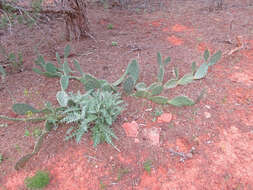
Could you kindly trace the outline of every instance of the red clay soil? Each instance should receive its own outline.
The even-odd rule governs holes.
[[[36,54],[34,47],[49,60],[55,63],[55,51],[62,53],[66,43],[72,46],[72,55],[69,60],[78,59],[84,71],[111,82],[120,77],[130,60],[136,58],[141,66],[140,80],[149,84],[156,79],[156,51],[161,52],[163,56],[171,56],[172,61],[166,68],[166,80],[172,77],[172,68],[177,65],[181,77],[190,70],[192,61],[196,61],[200,65],[203,60],[202,56],[206,47],[213,53],[221,49],[223,53],[222,60],[210,68],[205,79],[168,91],[163,94],[171,98],[182,93],[194,99],[206,88],[206,93],[199,103],[191,107],[177,108],[166,106],[160,107],[148,101],[131,97],[123,97],[128,106],[112,127],[120,140],[114,142],[121,152],[104,143],[93,148],[90,133],[86,134],[80,144],[63,140],[67,127],[61,127],[47,136],[39,153],[19,172],[14,169],[15,162],[22,156],[32,151],[35,139],[32,135],[24,136],[26,128],[31,134],[35,128],[41,128],[43,124],[33,126],[27,123],[17,123],[0,120],[0,151],[4,159],[0,164],[0,190],[25,190],[24,179],[39,170],[47,170],[50,174],[51,182],[44,190],[97,190],[101,189],[114,190],[253,190],[253,19],[253,4],[249,1],[239,1],[225,0],[222,10],[211,10],[209,4],[199,0],[177,1],[166,1],[162,11],[145,12],[140,9],[119,10],[118,8],[108,9],[91,4],[88,12],[91,30],[96,40],[90,39],[66,42],[63,37],[64,26],[60,20],[35,28],[14,27],[12,35],[5,32],[0,42],[10,51],[22,51],[24,58],[24,67],[22,72],[8,74],[0,94],[0,114],[17,117],[11,110],[13,102],[23,102],[30,103],[36,107],[41,107],[45,101],[49,100],[56,104],[55,95],[60,88],[58,79],[51,79],[39,76],[32,71]],[[243,47],[232,54],[227,54],[238,46],[237,37],[243,38]],[[155,108],[163,109],[164,115],[153,121]],[[71,85],[71,91],[82,89],[81,85],[73,81]],[[144,165],[149,160],[152,171],[145,171]],[[112,30],[107,29],[108,24],[114,25]],[[112,47],[112,41],[116,41],[118,45]]]

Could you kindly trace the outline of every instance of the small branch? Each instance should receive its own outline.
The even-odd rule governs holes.
[[[38,153],[42,146],[43,141],[46,136],[49,132],[44,130],[40,136],[38,138],[34,146],[34,148],[33,152],[26,155],[19,159],[16,163],[14,167],[16,170],[20,170],[21,168],[25,168],[24,167],[29,160],[35,155]]]
[[[180,161],[183,162],[188,159],[192,158],[192,153],[188,153],[186,154],[182,152],[178,152],[173,150],[174,149],[169,149],[169,151],[171,154],[180,156]]]
[[[81,77],[71,76],[68,78],[73,79],[79,81],[83,78]]]
[[[10,33],[12,34],[12,24],[8,14],[3,10],[1,10],[3,13],[7,18],[9,22]]]
[[[91,159],[102,162],[102,160],[98,159],[95,157],[89,155],[85,155],[85,157],[86,157],[90,160]]]
[[[225,56],[229,56],[239,51],[240,51],[240,50],[245,48],[245,44],[242,36],[237,36],[236,39],[237,41],[236,48],[232,49],[232,50],[225,52]]]
[[[46,120],[46,118],[12,118],[7,116],[1,115],[0,114],[0,119],[3,119],[11,121],[15,121],[30,122],[38,122]]]

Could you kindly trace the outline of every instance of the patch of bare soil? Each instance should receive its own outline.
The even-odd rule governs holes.
[[[10,51],[22,51],[24,58],[23,72],[9,74],[0,92],[0,113],[14,117],[11,107],[14,102],[27,102],[39,108],[48,100],[56,104],[55,94],[60,89],[59,80],[39,76],[31,70],[34,66],[36,52],[43,54],[47,60],[55,61],[55,52],[62,54],[66,44],[70,44],[72,48],[70,60],[77,59],[85,72],[112,82],[120,77],[131,59],[137,59],[141,68],[140,80],[150,84],[155,80],[157,71],[156,52],[160,52],[165,56],[171,56],[172,61],[166,68],[165,81],[173,76],[172,71],[173,66],[178,66],[180,76],[190,71],[192,62],[202,63],[202,56],[205,49],[209,49],[213,53],[220,49],[224,53],[222,60],[211,68],[206,78],[186,86],[167,91],[163,94],[171,98],[177,95],[183,94],[195,99],[203,89],[207,89],[202,101],[192,107],[176,108],[169,106],[162,106],[164,114],[155,122],[153,112],[158,106],[146,100],[129,97],[123,97],[128,107],[113,125],[116,134],[120,140],[114,142],[120,150],[120,153],[106,143],[93,148],[90,133],[86,134],[80,144],[70,141],[63,141],[67,129],[63,127],[51,132],[44,142],[40,152],[21,171],[15,171],[14,164],[22,156],[32,151],[35,139],[33,135],[25,136],[25,130],[33,131],[43,125],[31,126],[27,123],[17,123],[0,120],[0,152],[4,158],[0,165],[0,190],[25,190],[24,179],[42,169],[49,171],[52,180],[46,189],[55,190],[96,190],[100,189],[121,190],[169,190],[173,189],[208,190],[218,189],[231,190],[253,190],[253,76],[252,72],[253,52],[253,7],[250,1],[239,1],[225,0],[221,9],[212,8],[210,1],[197,0],[163,1],[163,9],[159,9],[147,11],[142,7],[123,9],[115,8],[109,9],[91,4],[88,10],[91,30],[96,40],[88,39],[68,42],[64,40],[63,34],[64,26],[61,20],[52,21],[47,25],[30,28],[16,28],[12,35],[6,33],[1,37],[3,46]],[[238,46],[237,36],[243,39],[243,48],[229,55],[225,54]],[[80,84],[71,81],[71,90],[76,91],[82,88]],[[150,173],[144,164],[150,163]],[[113,46],[111,42],[117,42],[117,46]],[[114,28],[108,29],[110,23]]]

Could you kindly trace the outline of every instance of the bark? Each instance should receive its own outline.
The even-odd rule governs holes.
[[[66,39],[69,40],[73,38],[76,39],[81,39],[79,38],[90,36],[89,33],[90,31],[88,25],[88,20],[86,7],[87,5],[86,0],[63,0],[63,10],[67,9],[72,11],[68,11],[65,15],[64,18],[66,26]]]

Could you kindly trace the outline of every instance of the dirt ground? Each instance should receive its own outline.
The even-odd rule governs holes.
[[[10,71],[0,91],[0,114],[15,116],[11,109],[13,102],[27,102],[39,108],[48,100],[56,104],[56,92],[60,90],[59,79],[52,79],[37,75],[32,70],[37,51],[41,53],[48,60],[55,62],[55,52],[62,54],[64,47],[70,43],[72,55],[69,60],[77,59],[85,72],[112,82],[120,77],[131,59],[137,59],[141,68],[140,80],[150,84],[155,80],[157,71],[156,52],[161,52],[163,56],[170,56],[172,61],[166,68],[165,81],[172,77],[172,68],[177,65],[180,76],[190,71],[192,62],[196,61],[200,65],[203,60],[202,56],[205,49],[215,52],[219,50],[223,52],[222,59],[210,69],[205,79],[191,83],[185,87],[181,86],[165,92],[165,96],[172,97],[183,94],[195,99],[203,89],[207,89],[203,99],[197,104],[191,107],[176,108],[169,106],[161,107],[148,101],[131,97],[123,97],[127,104],[127,108],[112,126],[119,140],[114,142],[121,152],[104,143],[93,148],[90,133],[86,134],[80,144],[71,141],[64,141],[65,127],[59,128],[48,135],[39,153],[19,172],[14,169],[15,162],[22,156],[32,151],[35,140],[33,135],[25,135],[26,129],[31,133],[43,125],[32,126],[28,123],[17,123],[0,120],[0,152],[4,158],[0,165],[0,190],[25,190],[24,179],[39,170],[49,170],[51,181],[45,190],[97,190],[101,189],[114,190],[253,190],[253,1],[242,1],[224,0],[223,8],[216,10],[209,1],[199,0],[167,0],[162,4],[155,3],[143,8],[131,6],[127,9],[123,9],[90,3],[88,13],[92,35],[96,38],[68,42],[64,40],[64,26],[62,20],[55,20],[45,25],[39,25],[29,28],[19,26],[13,29],[12,34],[5,32],[1,37],[1,44],[10,51],[21,51],[24,56],[24,63],[22,72]],[[155,121],[153,114],[156,108],[161,108],[167,117],[172,115],[172,119],[165,117]],[[131,137],[126,129],[132,121],[138,133],[136,137]],[[76,91],[82,87],[79,83],[71,82],[71,90]],[[151,163],[151,171],[147,172],[143,165],[147,161]],[[243,45],[238,51],[231,53],[239,45]],[[171,152],[172,150],[182,153],[186,157]],[[110,23],[113,27],[110,31],[107,27]],[[117,42],[117,46],[112,46],[112,42]]]

